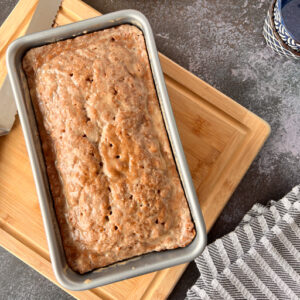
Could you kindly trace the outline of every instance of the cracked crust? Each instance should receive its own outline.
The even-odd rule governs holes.
[[[73,270],[82,273],[145,253],[186,246],[194,239],[195,231],[187,203],[176,168],[163,122],[155,90],[143,36],[140,30],[130,24],[116,27],[32,49],[27,52],[23,60],[23,68],[26,74],[37,119],[52,194],[68,263]]]

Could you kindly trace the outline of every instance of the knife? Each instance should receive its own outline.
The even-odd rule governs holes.
[[[61,0],[39,0],[37,7],[26,32],[26,34],[29,34],[51,28],[55,20],[56,16],[61,4]],[[6,76],[3,82],[2,86],[0,90],[0,136],[8,134],[12,128],[17,110],[10,84],[8,76]]]

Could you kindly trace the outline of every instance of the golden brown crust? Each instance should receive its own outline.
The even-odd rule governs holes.
[[[120,26],[29,50],[23,60],[23,67],[27,77],[37,119],[47,168],[48,175],[67,260],[73,270],[82,273],[122,260],[149,252],[186,246],[194,239],[195,233],[189,210],[176,168],[163,122],[155,90],[143,36],[140,30],[130,24]]]

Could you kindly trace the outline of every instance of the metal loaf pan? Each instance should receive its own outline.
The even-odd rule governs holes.
[[[191,261],[202,252],[206,244],[206,230],[200,207],[178,133],[166,88],[152,31],[147,19],[143,14],[134,10],[123,10],[72,24],[25,36],[14,41],[9,47],[7,53],[7,64],[9,76],[16,102],[30,160],[32,168],[49,249],[53,268],[56,278],[63,287],[72,290],[83,290],[93,288],[158,270]],[[196,230],[196,237],[187,247],[151,253],[87,273],[81,276],[70,269],[66,261],[49,186],[36,123],[26,80],[21,63],[25,52],[31,48],[78,36],[87,33],[101,30],[123,24],[132,24],[141,29],[144,35],[154,81],[168,135],[173,153],[188,202]]]

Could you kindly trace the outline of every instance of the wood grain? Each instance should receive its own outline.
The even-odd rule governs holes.
[[[266,139],[270,131],[269,125],[258,117],[166,57],[160,53],[160,58],[168,90],[184,149],[187,158],[203,212],[208,231],[215,221]],[[7,136],[0,138],[0,244],[8,250],[53,282],[58,285],[53,274],[32,174],[20,124],[17,118],[11,133]],[[77,298],[83,299],[165,299],[170,293],[185,269],[187,265],[178,266],[87,291],[79,292],[66,291]],[[5,59],[5,51],[10,42],[19,36],[23,35],[36,6],[38,0],[21,0],[0,29],[0,83],[6,74]],[[79,0],[64,0],[56,20],[57,26],[100,15],[100,13]]]

